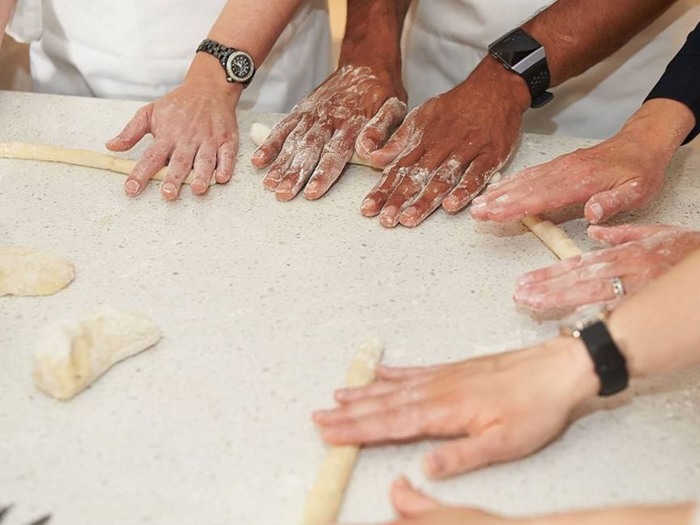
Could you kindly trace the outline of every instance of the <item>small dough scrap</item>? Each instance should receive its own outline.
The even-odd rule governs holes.
[[[53,162],[94,168],[129,175],[136,166],[137,161],[89,150],[65,148],[46,144],[11,142],[7,143],[0,143],[0,158],[29,160]],[[163,180],[167,173],[168,166],[162,168],[152,176],[150,180]],[[194,172],[192,169],[183,183],[190,184],[194,181]],[[211,178],[210,186],[216,184],[215,176]]]
[[[56,255],[26,248],[18,247],[5,247],[0,249],[0,296],[8,295],[21,296],[40,296],[51,295],[65,288],[75,277],[75,269],[73,264],[68,260]]]
[[[358,446],[336,446],[329,448],[315,483],[308,495],[305,506],[301,525],[327,525],[335,521],[341,508],[344,495],[360,450]],[[375,369],[381,359],[383,352],[383,346],[379,341],[369,340],[363,343],[349,366],[346,381],[346,387],[360,387],[365,386],[373,382],[375,378]]]
[[[33,374],[35,383],[39,389],[60,400],[68,400],[84,390],[116,363],[135,355],[152,346],[162,337],[157,325],[143,314],[106,309],[96,313],[85,314],[57,321],[46,327],[35,344]]]
[[[271,132],[271,129],[266,125],[259,123],[255,123],[251,125],[250,136],[254,144],[258,147],[263,144]],[[349,163],[352,164],[374,168],[368,161],[360,157],[357,153],[354,153]]]

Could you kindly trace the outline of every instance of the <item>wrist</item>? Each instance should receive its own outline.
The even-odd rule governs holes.
[[[568,400],[573,408],[586,401],[597,397],[601,386],[599,377],[596,373],[594,364],[584,343],[578,338],[567,336],[559,336],[544,344],[545,351],[550,352],[558,356],[558,376],[567,381]]]
[[[226,74],[219,61],[214,56],[201,52],[196,54],[186,75],[182,83],[183,87],[189,87],[201,92],[202,91],[214,96],[226,99],[235,106],[238,102],[244,88],[242,84],[235,82],[228,82],[226,79]]]
[[[473,92],[475,86],[486,95],[498,97],[501,101],[510,101],[522,114],[528,109],[532,102],[530,92],[526,81],[516,73],[508,70],[503,64],[491,56],[486,56],[479,64],[461,86]]]
[[[685,139],[695,126],[695,117],[689,108],[683,104],[674,100],[666,99],[653,99],[646,102],[626,123],[620,133],[640,144],[640,150],[659,158],[669,161],[678,148],[682,145]]]

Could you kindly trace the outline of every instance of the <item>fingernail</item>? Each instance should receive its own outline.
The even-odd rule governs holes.
[[[599,222],[602,218],[604,213],[604,211],[601,205],[597,203],[593,203],[590,208],[593,215],[593,222],[595,223]]]
[[[131,180],[126,183],[125,188],[125,189],[128,193],[133,194],[137,193],[139,190],[139,185],[135,180]]]
[[[427,474],[431,476],[435,476],[441,474],[444,470],[445,466],[445,462],[443,457],[439,453],[431,452],[426,455],[424,462],[424,468]]]
[[[382,218],[390,219],[394,219],[396,216],[398,212],[398,208],[396,206],[392,205],[391,206],[384,208],[381,213]]]
[[[365,199],[364,199],[361,205],[361,210],[364,211],[373,211],[376,207],[376,201],[372,198],[367,198]]]
[[[163,186],[162,190],[163,192],[164,193],[168,195],[173,195],[176,193],[176,189],[174,184],[172,183],[167,183]]]
[[[311,181],[307,186],[305,191],[307,192],[314,193],[318,191],[320,185],[318,181]]]

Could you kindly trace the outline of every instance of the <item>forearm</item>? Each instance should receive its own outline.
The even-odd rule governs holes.
[[[611,315],[609,326],[611,334],[625,356],[631,377],[640,377],[668,373],[700,364],[700,251],[695,251],[686,259],[667,273],[651,283],[634,297],[621,304]]]
[[[649,25],[673,4],[675,0],[620,0],[613,2],[606,0],[559,0],[524,24],[523,28],[545,47],[553,87],[580,74],[618,50],[639,32]]]
[[[273,46],[304,0],[267,0],[263,2],[256,0],[229,0],[207,37],[224,45],[245,51],[252,57],[257,68],[263,63]],[[197,53],[188,72],[187,79],[207,79],[209,85],[238,96],[242,90],[241,84],[230,84],[226,81],[219,63],[214,57],[205,53]]]
[[[400,46],[401,36],[406,15],[412,0],[348,0],[348,9],[346,30],[341,49],[341,53],[339,62],[340,66],[349,65],[367,65],[383,68],[400,74],[401,68],[401,51]]]
[[[533,521],[532,525],[657,525],[661,523],[665,525],[691,525],[695,505],[685,504],[686,505],[634,507],[582,512],[550,517]]]

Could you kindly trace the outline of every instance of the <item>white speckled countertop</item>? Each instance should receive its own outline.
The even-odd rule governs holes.
[[[261,175],[246,161],[253,148],[246,131],[255,119],[272,125],[275,115],[242,115],[243,144],[236,173],[228,187],[214,187],[205,199],[193,198],[188,189],[177,203],[163,202],[154,184],[137,200],[124,196],[122,176],[79,167],[0,159],[0,245],[23,245],[65,255],[76,263],[77,278],[69,288],[49,298],[0,298],[0,504],[16,504],[9,523],[25,523],[51,511],[54,525],[178,524],[295,524],[323,456],[323,446],[309,418],[311,410],[329,405],[333,389],[342,384],[348,362],[362,338],[376,335],[387,342],[387,364],[427,364],[522,346],[555,334],[555,322],[539,322],[515,307],[510,298],[517,275],[552,262],[554,257],[522,227],[477,224],[464,213],[453,218],[439,211],[420,228],[388,230],[358,214],[358,203],[374,182],[374,172],[353,166],[322,201],[279,203],[261,186]],[[364,450],[341,516],[348,522],[374,522],[392,517],[387,494],[391,480],[402,472],[430,493],[451,502],[469,503],[508,513],[533,513],[624,502],[668,502],[695,498],[700,487],[700,373],[693,371],[636,386],[638,397],[626,396],[575,423],[562,439],[537,456],[444,482],[427,482],[420,473],[420,456],[430,444]],[[39,326],[58,316],[100,305],[144,311],[155,319],[166,336],[155,348],[115,367],[87,391],[68,403],[53,401],[33,387],[29,352]],[[102,150],[102,143],[118,131],[140,104],[0,92],[0,141],[31,141]],[[674,222],[700,228],[700,153],[686,147],[676,158],[664,196],[655,205],[636,214],[633,220]],[[579,139],[526,136],[507,173],[590,143]],[[581,220],[569,222],[565,228],[585,248],[585,226]]]

